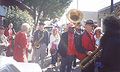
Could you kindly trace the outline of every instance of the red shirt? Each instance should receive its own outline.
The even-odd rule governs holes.
[[[9,48],[12,48],[12,37],[13,33],[12,29],[6,28],[5,32],[4,33],[5,36],[8,37],[9,37],[9,45],[10,43]]]
[[[95,49],[95,41],[94,36],[91,32],[90,34],[86,32],[85,32],[82,37],[82,44],[83,48],[84,48],[88,51],[94,51]],[[77,51],[76,56],[77,58],[81,60],[85,58],[87,55],[86,54],[78,53]]]
[[[19,62],[23,62],[27,61],[28,55],[28,41],[27,36],[25,32],[19,32],[16,34],[14,46],[14,51],[13,56],[15,60]]]
[[[12,37],[13,33],[12,29],[6,28],[5,32],[4,33],[5,36],[9,36]]]
[[[88,33],[86,32],[82,37],[82,45],[86,50],[90,51],[94,51],[95,49],[95,42],[94,35],[92,33]]]

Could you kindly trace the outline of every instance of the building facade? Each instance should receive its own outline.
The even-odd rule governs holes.
[[[111,6],[109,6],[99,10],[98,13],[98,22],[100,25],[100,26],[104,28],[103,25],[103,19],[107,16],[112,15],[110,14],[116,15],[114,16],[120,17],[120,1],[116,3],[113,5],[114,10],[112,14],[111,12]]]

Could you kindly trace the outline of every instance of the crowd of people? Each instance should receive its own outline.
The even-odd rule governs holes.
[[[120,19],[117,18],[113,16],[108,16],[110,17],[106,17],[103,23],[103,24],[105,28],[103,34],[103,28],[99,27],[100,26],[95,26],[95,22],[94,24],[93,20],[87,20],[84,24],[84,30],[80,28],[82,26],[81,22],[74,24],[76,23],[68,23],[66,28],[67,30],[61,34],[58,27],[53,27],[50,35],[44,27],[45,24],[41,22],[39,24],[37,30],[34,31],[32,40],[30,40],[32,48],[29,49],[30,46],[28,37],[30,25],[27,23],[23,23],[19,32],[16,33],[14,29],[13,30],[13,25],[11,22],[6,28],[2,26],[0,26],[0,53],[2,56],[4,50],[5,52],[6,50],[6,56],[13,56],[14,59],[18,62],[28,62],[28,53],[32,53],[32,63],[40,63],[41,67],[44,66],[45,61],[45,57],[48,55],[48,51],[51,55],[51,63],[52,67],[55,67],[59,56],[61,60],[60,61],[61,63],[60,68],[60,72],[72,72],[72,66],[76,67],[76,59],[78,59],[81,61],[82,61],[87,57],[92,55],[94,51],[98,49],[98,48],[102,49],[100,56],[96,57],[96,60],[89,64],[86,68],[82,69],[81,68],[81,72],[95,72],[96,64],[100,66],[97,67],[98,72],[120,72],[120,60],[119,53],[120,35],[119,31],[120,29]]]

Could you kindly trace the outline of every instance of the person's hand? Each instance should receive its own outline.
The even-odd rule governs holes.
[[[9,43],[7,42],[3,42],[2,45],[4,47],[8,47],[9,45]]]
[[[32,48],[27,50],[29,51],[28,52],[31,54],[32,50]]]
[[[93,52],[92,51],[88,51],[87,54],[89,57]]]
[[[95,45],[96,50],[98,48],[100,47],[97,45]]]
[[[27,59],[26,55],[23,55],[24,59],[24,62],[27,63],[28,63],[28,59]]]
[[[6,45],[4,41],[2,44],[1,42],[1,46],[4,47],[6,47],[4,46]]]

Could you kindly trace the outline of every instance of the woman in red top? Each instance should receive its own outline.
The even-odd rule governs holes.
[[[29,48],[28,44],[28,40],[27,35],[29,28],[29,24],[25,23],[23,25],[22,23],[21,30],[22,31],[20,31],[16,34],[14,46],[14,50],[13,57],[16,61],[21,62],[28,62],[28,46]]]
[[[13,47],[12,49],[13,41],[13,35],[16,34],[14,30],[13,29],[13,24],[11,22],[5,30],[4,34],[8,39],[9,45],[6,53],[6,57],[7,55],[8,57],[13,55]]]

